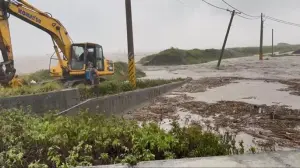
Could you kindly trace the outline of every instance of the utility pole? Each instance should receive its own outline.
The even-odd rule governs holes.
[[[218,61],[217,68],[219,69],[221,62],[224,52],[228,37],[232,23],[234,15],[235,15],[235,10],[234,10],[230,13],[232,13],[230,21],[228,27],[225,38],[223,44],[221,53]]]
[[[272,56],[274,56],[274,32],[272,28]]]
[[[264,23],[263,18],[263,13],[261,13],[261,24],[260,39],[260,47],[259,60],[263,60],[263,21]]]
[[[134,51],[133,35],[132,20],[131,2],[131,0],[125,0],[126,14],[127,31],[127,35],[128,51],[128,72],[129,80],[131,84],[135,89],[136,86],[136,70],[135,66]]]

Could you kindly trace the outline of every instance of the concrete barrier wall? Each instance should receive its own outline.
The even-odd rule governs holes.
[[[19,108],[23,107],[24,108],[30,106],[32,112],[37,113],[44,113],[50,110],[63,110],[73,106],[79,103],[80,101],[80,95],[78,90],[76,89],[70,89],[61,91],[54,92],[50,92],[41,94],[31,95],[18,96],[14,97],[0,98],[0,109],[4,109]]]
[[[158,96],[163,94],[184,84],[184,83],[188,81],[187,79],[186,81],[176,82],[169,84],[167,84],[150,88],[136,90],[134,91],[126,92],[114,95],[111,95],[97,98],[91,99],[80,105],[66,111],[62,112],[62,114],[69,115],[73,115],[78,113],[78,111],[82,110],[89,109],[90,112],[95,113],[100,113],[108,115],[114,114],[116,115],[124,112],[129,109],[133,108],[143,103],[153,99]]]
[[[76,89],[70,89],[62,91],[52,92],[40,94],[4,98],[0,98],[0,109],[5,109],[26,107],[30,106],[32,112],[40,114],[47,112],[50,110],[56,110],[61,111],[62,114],[76,114],[79,110],[88,108],[91,112],[100,113],[112,114],[116,114],[124,112],[124,111],[142,103],[152,99],[173,89],[180,86],[188,80],[185,81],[177,82],[163,85],[151,88],[142,89],[123,93],[96,98],[90,99],[80,103],[80,92]]]

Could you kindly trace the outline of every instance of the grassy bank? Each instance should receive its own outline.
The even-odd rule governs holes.
[[[33,80],[37,82],[41,82],[55,79],[51,77],[49,73],[49,70],[45,69],[41,70],[40,70],[33,73],[20,76],[23,79],[28,83],[30,83],[31,80]],[[107,77],[107,80],[124,80],[128,79],[128,64],[124,62],[116,62],[114,63],[115,67],[115,74]],[[146,75],[142,70],[138,69],[136,69],[136,74],[137,78],[145,77]]]
[[[104,82],[97,86],[93,87],[80,87],[82,91],[87,91],[86,95],[94,95],[96,94],[91,94],[92,90],[96,93],[97,89],[101,90],[97,92],[97,95],[102,95],[120,92],[123,91],[132,90],[129,84],[123,81],[128,80],[127,63],[121,62],[115,62],[115,75],[107,77],[107,81]],[[0,97],[6,97],[23,95],[43,93],[52,91],[56,91],[61,90],[64,88],[62,83],[58,82],[50,82],[45,84],[39,85],[26,85],[22,87],[16,88],[8,88],[0,87]],[[30,74],[21,76],[21,78],[25,80],[28,84],[32,80],[39,82],[48,81],[53,79],[49,74],[48,70],[41,70]],[[142,88],[146,85],[150,87],[170,82],[171,81],[154,80],[148,81],[143,81],[137,80],[137,88]],[[137,78],[145,77],[143,76],[147,75],[141,70],[137,69],[136,74]]]
[[[218,60],[219,56],[220,56],[221,50],[217,49],[213,49],[199,50],[201,49],[184,50],[175,48],[171,48],[160,52],[156,54],[150,55],[143,58],[139,61],[139,63],[146,66],[149,65],[180,65],[195,64],[204,63],[212,61]],[[230,58],[234,58],[254,55],[259,53],[259,47],[241,47],[239,48],[229,48],[224,51],[223,59]],[[279,53],[293,51],[300,49],[300,45],[290,45],[278,45],[274,47],[274,52],[281,52]],[[272,53],[272,46],[265,46],[263,49],[264,53]]]
[[[156,123],[144,124],[140,127],[137,122],[115,117],[108,118],[100,115],[94,115],[83,113],[77,116],[68,117],[64,116],[47,116],[41,117],[15,110],[0,111],[0,167],[18,167],[41,168],[51,167],[64,168],[75,166],[84,166],[123,163],[135,164],[139,161],[159,160],[180,158],[227,155],[244,153],[243,142],[239,143],[238,148],[235,145],[234,138],[228,134],[221,136],[212,133],[202,131],[201,127],[197,125],[193,125],[187,128],[180,128],[178,124],[174,122],[172,130],[169,132],[162,131]]]
[[[104,82],[101,84],[93,87],[89,86],[83,86],[85,85],[78,86],[80,92],[81,98],[81,100],[85,100],[89,98],[102,96],[111,94],[115,94],[123,92],[135,90],[134,89],[128,81],[106,81],[108,82]],[[146,79],[148,80],[137,80],[136,85],[137,86],[135,89],[140,89],[158,86],[161,85],[173,82],[182,81],[184,80],[182,78],[178,78],[176,79],[168,80],[158,79],[152,80]]]
[[[92,86],[79,85],[77,86],[80,92],[82,99],[82,100],[90,98],[123,92],[130,91],[134,90],[130,83],[126,81],[121,81],[113,80],[111,81],[107,81],[103,82],[98,85]],[[0,97],[6,97],[17,96],[44,93],[52,91],[58,91],[63,89],[63,85],[57,82],[51,82],[43,85],[31,86],[25,86],[17,88],[0,88]],[[137,85],[136,89],[142,89],[144,88],[157,86],[169,83],[184,80],[181,78],[177,78],[179,79],[165,80],[160,79],[148,80],[140,80],[138,79],[136,83]]]
[[[115,80],[121,81],[129,79],[128,78],[128,64],[124,62],[115,62],[115,74],[112,76],[108,76],[107,79],[108,80],[110,81]],[[138,78],[145,77],[146,75],[143,71],[137,68],[136,71],[136,77]]]

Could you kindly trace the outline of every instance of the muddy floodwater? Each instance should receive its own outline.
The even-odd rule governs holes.
[[[222,60],[220,70],[216,70],[217,61],[209,62],[209,63],[193,65],[171,66],[153,66],[141,67],[147,72],[147,78],[164,78],[191,77],[197,79],[205,77],[222,77],[227,76],[234,77],[257,78],[287,79],[300,78],[300,61],[299,56],[273,57],[263,57],[266,60],[260,61],[257,56],[250,56],[252,57],[235,58]]]
[[[158,122],[162,128],[168,131],[171,127],[170,123],[174,120],[178,121],[181,126],[187,126],[192,123],[197,123],[207,130],[211,130],[221,134],[228,131],[236,135],[236,141],[243,140],[246,150],[256,146],[258,151],[291,150],[300,147],[300,67],[300,57],[295,56],[281,57],[265,57],[265,60],[259,62],[258,57],[252,57],[238,58],[223,60],[221,68],[216,70],[217,61],[204,64],[178,66],[140,67],[147,72],[147,78],[153,79],[160,78],[165,79],[183,77],[192,77],[192,81],[177,89],[172,92],[153,100],[149,104],[129,112],[127,115],[141,122],[154,121]]]

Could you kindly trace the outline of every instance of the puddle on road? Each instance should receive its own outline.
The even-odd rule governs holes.
[[[298,96],[292,95],[285,91],[278,91],[281,89],[287,88],[287,86],[279,83],[268,83],[263,81],[247,80],[238,80],[237,83],[233,83],[223,86],[215,88],[209,89],[205,92],[193,93],[186,93],[187,95],[195,98],[194,102],[195,101],[203,101],[209,103],[215,103],[219,101],[239,101],[248,103],[253,104],[280,105],[286,105],[294,109],[300,109],[300,97]]]

